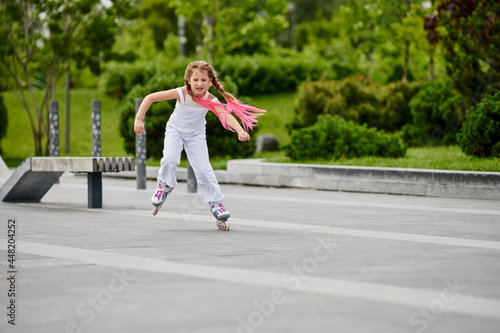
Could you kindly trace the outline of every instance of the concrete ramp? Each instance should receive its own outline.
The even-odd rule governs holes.
[[[102,208],[102,187],[101,176],[102,172],[110,172],[131,171],[135,171],[135,158],[129,158],[70,157],[30,157],[23,161],[20,166],[16,169],[0,190],[0,200],[7,202],[39,202],[43,197],[58,180],[65,171],[83,173],[87,173],[89,180],[89,208]]]
[[[26,158],[21,164],[13,173],[0,190],[0,199],[5,202],[39,202],[48,191],[58,180],[63,173],[64,172],[39,172],[31,170],[31,158]]]

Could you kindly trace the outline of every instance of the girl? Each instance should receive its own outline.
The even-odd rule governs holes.
[[[217,74],[210,65],[202,61],[196,61],[188,65],[185,74],[183,87],[152,93],[145,97],[137,113],[134,125],[134,132],[138,134],[145,134],[143,119],[152,102],[176,99],[176,106],[166,126],[163,155],[157,179],[157,189],[150,200],[154,206],[153,215],[156,215],[167,196],[178,185],[175,175],[183,147],[194,172],[200,189],[204,198],[217,220],[217,224],[220,229],[229,230],[227,222],[230,214],[223,205],[224,197],[209,161],[208,149],[206,141],[205,129],[206,123],[205,116],[208,110],[213,111],[219,118],[224,128],[236,132],[239,141],[250,141],[250,136],[247,131],[253,128],[257,122],[256,118],[265,111],[242,104],[232,95],[224,91],[223,87],[217,80]],[[208,90],[212,85],[226,98],[227,104],[220,103]],[[231,113],[235,114],[240,118],[242,126],[238,121]]]

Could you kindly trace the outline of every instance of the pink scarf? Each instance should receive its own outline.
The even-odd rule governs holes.
[[[214,112],[218,117],[224,128],[234,132],[234,131],[227,123],[227,114],[230,114],[232,112],[241,120],[244,130],[247,131],[253,129],[256,125],[258,116],[263,115],[266,110],[263,110],[244,104],[237,100],[231,101],[228,100],[226,104],[206,99],[197,98],[193,96],[193,100],[201,105],[206,108]],[[216,111],[216,106],[221,108],[225,111],[221,112]]]

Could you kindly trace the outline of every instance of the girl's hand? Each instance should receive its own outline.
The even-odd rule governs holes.
[[[246,132],[243,131],[238,133],[238,137],[239,141],[249,141],[250,139],[250,135]]]
[[[141,120],[136,118],[134,124],[134,132],[141,135],[145,134],[144,122]]]

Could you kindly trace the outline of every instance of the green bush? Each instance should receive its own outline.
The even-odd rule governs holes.
[[[296,115],[291,125],[291,129],[297,129],[310,126],[315,123],[319,115],[326,114],[337,115],[349,120],[388,131],[397,131],[405,124],[411,121],[410,109],[408,103],[417,92],[420,84],[397,82],[381,87],[364,77],[351,77],[341,81],[325,81],[307,82],[301,85],[295,104],[295,111]]]
[[[167,75],[158,74],[151,78],[146,86],[137,86],[133,88],[127,96],[121,112],[120,134],[124,139],[124,146],[127,153],[131,154],[135,154],[135,134],[133,130],[133,126],[135,118],[135,98],[143,98],[150,93],[173,88],[178,87],[183,85],[183,76]],[[217,116],[209,111],[206,118],[207,122],[207,139],[210,157],[220,156],[243,157],[247,157],[253,154],[256,148],[256,140],[251,140],[247,142],[239,142],[236,134],[223,128]],[[166,124],[175,107],[175,100],[153,103],[146,114],[146,133],[147,137],[146,146],[148,157],[161,158],[164,144],[164,136]],[[210,91],[221,100],[224,100],[216,91]],[[257,128],[250,133],[253,137],[257,130]],[[248,103],[247,99],[242,101]]]
[[[421,89],[412,99],[409,105],[411,110],[411,123],[403,127],[403,137],[406,143],[410,146],[445,145],[456,144],[456,136],[462,123],[458,105],[460,99],[459,95],[455,94],[451,83],[430,82],[422,85]]]
[[[417,82],[411,82],[411,83],[399,81],[400,82],[394,82],[384,86],[381,102],[382,106],[382,111],[379,125],[373,125],[382,129],[393,132],[398,131],[406,124],[411,123],[412,117],[410,104],[412,99],[421,90],[421,84]]]
[[[458,142],[462,150],[466,154],[481,157],[500,157],[500,92],[499,92],[484,99],[475,107],[470,108],[466,113],[468,118],[464,123],[461,130],[457,136]]]
[[[0,154],[2,154],[1,141],[7,134],[8,122],[8,116],[6,107],[3,100],[3,96],[0,95]]]
[[[398,136],[379,131],[374,128],[368,128],[366,124],[359,125],[351,121],[347,121],[339,116],[324,115],[320,115],[317,121],[313,126],[301,129],[292,133],[290,143],[281,147],[285,154],[293,160],[299,161],[316,160],[336,160],[342,157],[351,158],[363,156],[402,157],[406,154],[406,149],[401,143]]]

